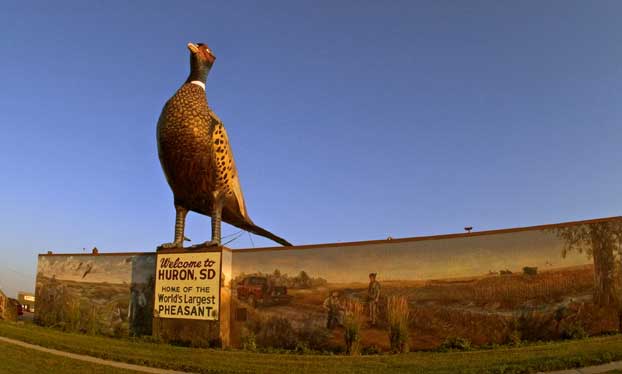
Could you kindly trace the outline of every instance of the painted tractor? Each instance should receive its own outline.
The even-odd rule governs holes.
[[[283,286],[276,286],[272,284],[267,277],[261,276],[248,276],[237,284],[237,295],[238,299],[245,301],[252,307],[288,304],[291,300],[291,296],[287,294],[287,287]]]

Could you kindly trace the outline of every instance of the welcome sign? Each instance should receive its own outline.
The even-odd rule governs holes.
[[[221,252],[190,252],[188,253],[157,253],[155,292],[154,316],[162,318],[192,319],[205,320],[219,320],[221,265]]]

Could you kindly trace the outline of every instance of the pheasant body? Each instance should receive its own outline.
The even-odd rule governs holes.
[[[200,86],[186,82],[166,104],[158,123],[158,148],[161,164],[168,182],[174,194],[176,203],[187,207],[191,210],[207,215],[211,215],[214,199],[213,192],[218,191],[224,195],[223,220],[237,226],[247,223],[251,223],[247,213],[226,131],[222,123],[210,109],[205,98],[205,93]]]
[[[164,247],[182,247],[185,218],[188,211],[194,211],[212,217],[212,244],[220,244],[220,220],[253,233],[267,237],[283,245],[291,245],[289,242],[255,225],[248,215],[240,185],[237,171],[227,134],[222,122],[212,111],[208,105],[204,88],[204,80],[208,73],[204,72],[202,80],[191,80],[201,66],[194,62],[197,57],[193,55],[191,59],[192,68],[191,75],[176,93],[166,103],[159,118],[157,126],[158,155],[167,181],[173,192],[177,215],[176,219],[175,242],[164,244]]]

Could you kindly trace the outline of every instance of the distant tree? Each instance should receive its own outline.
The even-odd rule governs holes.
[[[298,276],[298,280],[299,288],[310,288],[311,286],[311,279],[308,274],[304,271],[301,271]]]
[[[602,306],[619,306],[619,296],[616,291],[616,270],[615,261],[616,255],[622,254],[622,219],[616,219],[610,221],[556,228],[552,230],[564,241],[562,256],[565,258],[569,252],[575,251],[585,254],[594,261],[594,278],[595,282],[593,298],[595,304]]]
[[[311,283],[312,283],[312,287],[319,287],[324,286],[327,284],[327,280],[323,278],[319,277],[317,278],[312,278]]]
[[[273,273],[273,277],[278,279],[279,278],[281,277],[281,272],[277,269],[275,269]]]

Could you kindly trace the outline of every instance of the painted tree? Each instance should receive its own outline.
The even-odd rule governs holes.
[[[297,278],[298,288],[310,288],[311,286],[311,279],[307,273],[303,270],[299,274]]]
[[[594,292],[593,297],[594,303],[600,306],[618,306],[619,296],[616,291],[615,258],[622,253],[622,219],[614,219],[607,221],[579,225],[555,228],[553,231],[565,242],[561,254],[565,258],[568,253],[574,251],[585,254],[594,261]]]

